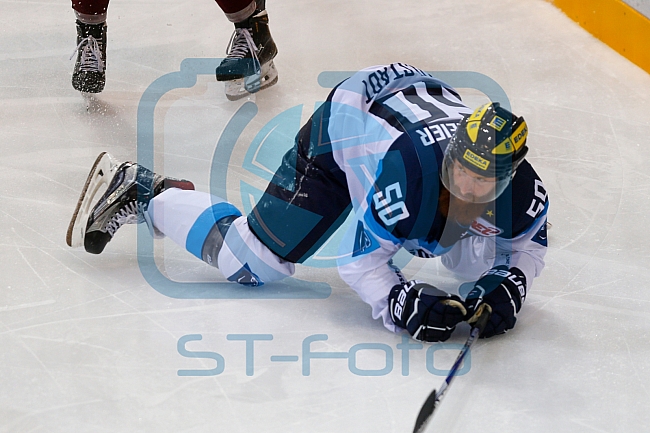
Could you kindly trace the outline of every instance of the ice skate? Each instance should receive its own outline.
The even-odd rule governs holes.
[[[130,162],[119,163],[104,151],[97,158],[88,176],[67,231],[66,242],[70,247],[79,247],[83,245],[87,253],[100,254],[122,224],[144,223],[144,214],[152,197],[169,188],[194,189],[194,185],[189,181],[163,177],[137,164]],[[99,199],[95,200],[97,193],[103,185],[108,187]]]
[[[277,71],[272,61],[262,66],[260,72],[244,78],[228,81],[225,84],[225,93],[227,98],[232,101],[238,100],[251,94],[269,87],[277,83],[278,79]]]
[[[249,19],[235,25],[236,29],[227,48],[227,56],[216,69],[216,80],[226,82],[225,92],[228,99],[236,100],[271,86],[277,82],[278,76],[273,60],[277,54],[277,48],[270,34],[268,23],[268,15],[265,10],[255,12]]]
[[[104,89],[105,83],[106,56],[107,28],[106,23],[92,24],[86,24],[77,20],[76,24],[77,28],[77,46],[70,59],[77,53],[77,57],[72,77],[72,84],[75,89],[81,92],[90,94],[99,93]]]

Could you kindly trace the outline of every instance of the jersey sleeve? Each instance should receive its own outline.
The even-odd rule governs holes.
[[[545,265],[544,259],[548,245],[546,229],[548,205],[547,193],[541,180],[528,163],[524,160],[510,187],[504,192],[505,196],[497,201],[494,211],[488,209],[488,215],[484,215],[472,225],[471,236],[465,238],[459,242],[447,253],[442,256],[442,264],[463,279],[472,281],[478,279],[485,272],[495,266],[504,265],[518,268],[526,275],[527,291],[531,288],[533,280],[540,274]]]
[[[388,296],[392,287],[406,281],[398,269],[393,265],[391,259],[402,246],[406,233],[412,231],[421,207],[417,198],[421,196],[419,163],[413,160],[416,156],[407,133],[395,140],[380,162],[377,176],[362,203],[355,203],[355,217],[343,241],[338,267],[341,278],[359,295],[361,299],[372,307],[372,318],[381,319],[385,327],[393,331],[398,331],[391,318],[388,309]]]
[[[542,181],[532,167],[527,161],[523,161],[513,179],[511,200],[513,212],[512,227],[511,234],[505,228],[503,234],[497,236],[497,257],[502,257],[501,262],[497,262],[496,265],[504,264],[510,267],[517,267],[526,275],[527,291],[532,287],[533,279],[540,275],[544,265],[544,258],[548,245],[546,229],[548,206],[548,196]]]
[[[385,327],[394,332],[400,331],[391,319],[388,308],[388,296],[392,287],[405,281],[400,271],[392,263],[392,258],[401,247],[398,241],[387,236],[383,237],[377,235],[367,224],[367,214],[363,210],[359,210],[341,245],[341,252],[338,265],[339,275],[359,296],[362,300],[371,306],[373,319],[381,319]]]

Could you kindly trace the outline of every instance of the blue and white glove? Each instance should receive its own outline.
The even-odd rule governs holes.
[[[480,306],[485,303],[491,307],[491,316],[484,330],[481,334],[481,338],[487,338],[504,333],[515,326],[517,314],[520,310],[526,296],[526,278],[522,271],[515,267],[509,269],[504,264],[491,269],[475,283],[474,287],[466,297],[465,304],[467,311],[466,321],[471,324],[477,320]]]
[[[467,312],[461,300],[458,296],[447,293],[429,284],[417,281],[410,281],[404,284],[397,285],[392,288],[388,298],[390,314],[393,321],[397,326],[406,329],[413,338],[417,340],[429,342],[445,341],[450,337],[456,325],[465,319]]]

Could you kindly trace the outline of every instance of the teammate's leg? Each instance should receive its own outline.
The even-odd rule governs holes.
[[[226,94],[229,99],[235,100],[277,83],[277,72],[274,65],[273,60],[277,54],[277,48],[271,36],[268,23],[268,15],[265,9],[265,0],[216,0],[228,19],[235,24],[235,31],[232,37],[227,50],[227,56],[216,69],[216,80],[226,82]]]
[[[72,7],[75,11],[77,34],[77,57],[72,77],[72,85],[77,91],[92,93],[99,93],[104,89],[105,81],[107,29],[106,23],[107,11],[109,0],[72,0]]]

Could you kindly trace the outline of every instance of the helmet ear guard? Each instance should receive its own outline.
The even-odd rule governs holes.
[[[455,133],[444,152],[443,166],[440,174],[444,185],[450,192],[463,200],[477,202],[487,202],[496,199],[505,189],[516,173],[516,169],[525,157],[528,151],[527,143],[528,128],[524,119],[501,107],[499,103],[488,103],[479,107],[470,115],[462,119]],[[495,189],[491,194],[481,197],[469,197],[460,193],[450,170],[453,161],[457,161],[464,169],[480,177],[495,180]]]

